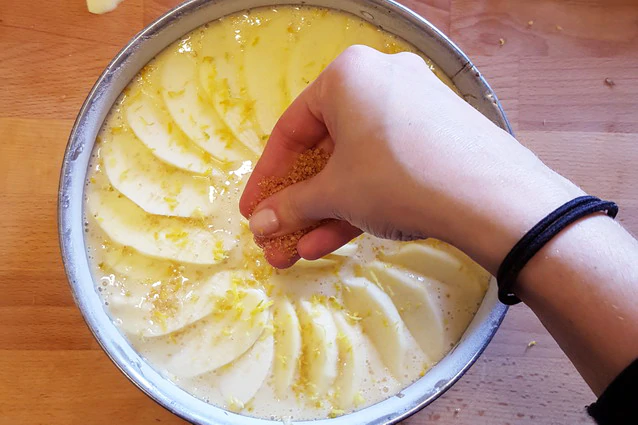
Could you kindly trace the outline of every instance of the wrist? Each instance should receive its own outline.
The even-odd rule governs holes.
[[[537,223],[561,205],[575,198],[585,194],[581,189],[549,169],[550,175],[526,176],[525,180],[514,178],[510,180],[496,180],[501,184],[490,191],[490,196],[483,199],[474,199],[481,208],[473,208],[466,214],[459,229],[463,231],[451,242],[464,251],[491,273],[495,275],[502,261],[515,244]]]
[[[594,265],[596,271],[593,275],[589,273],[586,279],[577,279],[578,275],[582,273],[583,268],[596,263],[606,249],[600,247],[606,245],[605,238],[623,229],[615,221],[603,212],[599,212],[580,219],[565,228],[547,243],[527,264],[521,271],[513,290],[526,304],[537,305],[541,304],[546,305],[566,302],[571,291],[577,289],[570,287],[575,280],[584,285],[586,281],[595,281],[599,278],[603,279],[610,274]],[[556,280],[564,281],[570,285],[556,286]],[[595,288],[586,288],[591,291]],[[596,291],[600,289],[598,284]]]
[[[635,334],[638,315],[635,304],[638,294],[638,267],[634,261],[638,252],[638,243],[615,221],[601,212],[583,218],[567,227],[541,249],[522,270],[513,292],[529,306],[553,335],[596,394],[600,394],[616,375],[634,359],[638,350],[638,342],[627,336]]]

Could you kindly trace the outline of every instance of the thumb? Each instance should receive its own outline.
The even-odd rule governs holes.
[[[308,227],[326,218],[332,218],[334,198],[330,194],[332,185],[328,181],[325,170],[310,179],[296,183],[274,194],[260,203],[256,208],[249,219],[249,225],[252,232],[257,236],[275,237],[291,233]]]

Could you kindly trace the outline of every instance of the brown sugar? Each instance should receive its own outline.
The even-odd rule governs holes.
[[[260,195],[255,206],[265,199],[291,185],[308,179],[319,173],[326,165],[330,157],[328,153],[319,148],[307,150],[299,156],[286,176],[280,177],[271,176],[263,178],[258,184],[260,188]],[[321,224],[321,223],[285,235],[276,237],[269,237],[255,236],[255,240],[256,244],[267,252],[279,251],[285,254],[288,258],[292,258],[298,255],[297,248],[298,241],[306,234]]]

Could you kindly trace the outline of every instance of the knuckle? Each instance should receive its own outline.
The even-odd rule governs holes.
[[[311,222],[327,218],[331,218],[331,211],[338,202],[340,195],[340,191],[335,188],[328,174],[325,170],[310,179],[299,183],[297,183],[298,187],[295,197],[292,201],[291,208],[296,215],[298,222]]]
[[[305,221],[303,217],[299,198],[296,194],[296,190],[285,190],[283,198],[283,203],[282,207],[286,212],[285,216],[289,222],[288,224],[292,224],[301,222]]]
[[[379,52],[367,46],[361,45],[352,45],[347,48],[338,56],[327,70],[330,76],[337,79],[349,76],[353,73],[358,73],[369,68],[370,63],[378,59]]]
[[[319,95],[323,98],[332,97],[336,94],[343,93],[359,85],[364,81],[374,77],[374,72],[383,54],[369,47],[362,45],[353,45],[345,49],[322,73],[319,91]]]
[[[312,179],[298,182],[283,191],[284,198],[282,205],[286,212],[286,218],[288,226],[297,227],[304,227],[313,221],[320,207],[319,203],[324,202],[325,198],[322,194],[318,193],[318,189],[322,186],[312,183]]]
[[[414,53],[410,52],[400,52],[392,55],[397,62],[405,66],[414,67],[422,67],[425,63],[424,59],[420,56]]]
[[[366,59],[378,52],[374,49],[365,45],[355,44],[355,45],[348,46],[340,56],[347,59]]]

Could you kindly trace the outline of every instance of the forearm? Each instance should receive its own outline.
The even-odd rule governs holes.
[[[545,246],[528,264],[521,272],[515,292],[537,315],[565,352],[595,393],[599,395],[616,376],[638,356],[638,242],[616,222],[602,214],[584,218],[564,230]]]
[[[533,310],[569,357],[595,393],[600,394],[615,377],[638,356],[638,242],[616,222],[603,214],[583,218],[562,231],[531,259],[521,272],[514,292]],[[475,179],[473,189],[458,187],[451,193],[462,194],[462,203],[448,208],[459,213],[452,225],[444,231],[443,238],[460,248],[495,275],[503,259],[520,238],[544,217],[561,205],[585,193],[534,158],[516,165],[526,178],[518,178],[519,173],[507,168],[509,163],[482,172],[483,181]],[[490,187],[491,182],[498,182],[498,187]],[[524,158],[525,153],[520,152],[516,158]]]

